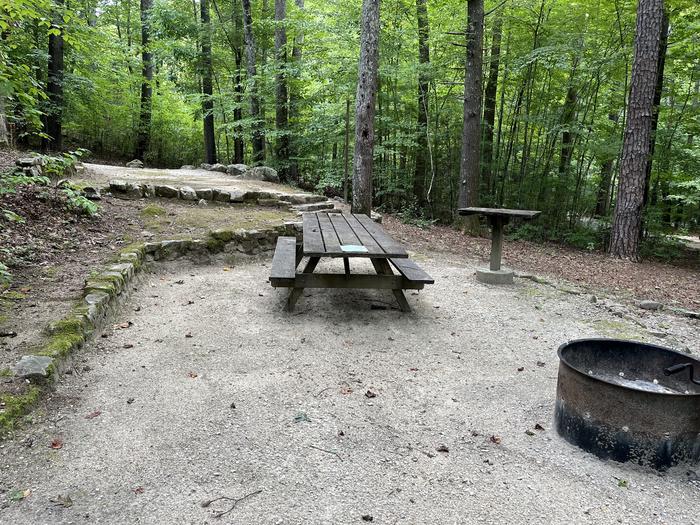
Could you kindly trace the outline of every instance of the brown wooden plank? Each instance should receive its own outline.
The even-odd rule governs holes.
[[[364,245],[348,224],[344,214],[336,214],[329,214],[328,216],[333,226],[340,241],[341,245]]]
[[[413,282],[420,282],[426,284],[434,284],[434,279],[428,274],[414,261],[410,259],[402,259],[390,259],[390,261],[405,278]]]
[[[408,255],[404,247],[397,241],[390,236],[380,225],[373,221],[366,215],[360,214],[356,214],[355,217],[362,225],[384,251],[387,257],[396,258],[407,258]]]
[[[314,213],[305,213],[303,216],[303,250],[305,255],[311,255],[320,256],[326,253],[325,246],[321,232],[321,228],[318,221],[317,215]]]
[[[341,243],[331,222],[327,213],[318,213],[317,217],[325,246],[325,254],[332,254],[342,253],[341,246],[340,248]]]
[[[278,237],[275,251],[273,257],[270,277],[270,281],[273,286],[288,286],[295,281],[296,269],[296,239],[293,237]]]
[[[460,215],[471,215],[478,214],[486,216],[517,217],[524,219],[531,219],[541,214],[541,211],[529,210],[508,209],[492,208],[469,207],[467,208],[461,208],[457,210]]]
[[[386,254],[379,245],[357,219],[353,214],[343,214],[344,217],[348,225],[359,239],[364,246],[368,249],[368,253],[381,255]]]
[[[296,282],[295,287],[306,288],[342,288],[365,289],[392,289],[396,290],[405,289],[413,289],[418,290],[423,288],[425,284],[418,282],[412,282],[400,275],[383,275],[361,274],[352,274],[348,276],[341,274],[313,273],[299,273],[296,277]]]

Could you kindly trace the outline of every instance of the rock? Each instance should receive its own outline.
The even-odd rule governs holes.
[[[180,168],[180,169],[185,170],[191,170],[195,169],[195,166],[191,165],[182,165]]]
[[[316,203],[323,202],[327,200],[324,196],[319,195],[305,194],[283,194],[279,196],[279,200],[281,200],[295,205]]]
[[[193,188],[186,186],[182,186],[179,191],[180,197],[183,200],[193,201],[197,200],[197,194]]]
[[[646,310],[651,310],[653,311],[662,309],[663,305],[661,303],[651,300],[643,300],[638,303],[639,308]]]
[[[89,200],[97,201],[101,200],[101,195],[98,189],[95,188],[90,186],[87,186],[82,189],[83,196]]]
[[[231,193],[223,190],[216,189],[214,190],[213,191],[213,200],[220,202],[230,202],[231,200]]]
[[[139,199],[143,197],[143,193],[142,186],[137,184],[127,184],[126,196],[135,199]]]
[[[279,177],[277,171],[272,168],[264,166],[258,166],[249,169],[242,174],[242,178],[254,180],[279,183]]]
[[[204,163],[200,164],[200,169],[209,170],[211,170],[210,169],[212,165],[207,163]]]
[[[208,169],[209,171],[213,171],[225,173],[227,172],[227,166],[224,165],[220,163],[218,163],[211,165]]]
[[[15,161],[15,164],[20,167],[43,166],[43,160],[39,157],[26,157],[24,158],[20,158]]]
[[[54,361],[51,357],[46,356],[25,355],[21,359],[15,366],[14,369],[17,376],[26,379],[41,379],[46,378],[50,375],[52,366]]]
[[[164,185],[162,186],[155,186],[155,195],[160,197],[171,198],[178,198],[179,192],[177,188],[170,186]]]
[[[203,199],[200,199],[197,205],[200,207],[207,207],[208,205],[208,204],[207,200]]]
[[[89,305],[96,305],[100,306],[105,304],[109,301],[110,295],[104,292],[95,292],[87,294],[84,298],[84,302]]]
[[[112,192],[125,193],[129,187],[129,183],[125,181],[121,180],[113,180],[109,182],[109,187]]]
[[[199,199],[212,200],[213,198],[213,190],[211,189],[196,189],[195,191],[197,196]]]
[[[126,164],[126,167],[131,168],[142,168],[144,167],[144,163],[140,160],[138,159],[134,159]]]
[[[248,169],[248,168],[249,167],[244,164],[231,164],[227,166],[226,173],[236,176],[244,174]]]
[[[335,208],[334,203],[330,202],[321,202],[323,203],[304,204],[295,206],[294,209],[300,212],[312,212],[326,210],[331,210]]]

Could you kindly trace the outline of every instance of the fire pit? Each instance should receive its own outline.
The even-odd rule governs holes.
[[[700,460],[700,361],[663,347],[631,341],[608,339],[582,339],[563,344],[558,351],[560,361],[555,412],[557,431],[569,442],[604,459],[611,459],[622,462],[631,461],[661,470],[680,463],[697,464]]]

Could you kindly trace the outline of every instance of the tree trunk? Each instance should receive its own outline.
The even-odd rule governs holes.
[[[352,209],[353,213],[371,214],[372,200],[372,178],[373,170],[375,102],[378,83],[379,40],[380,24],[380,0],[363,0],[360,43],[360,53],[356,99],[354,167]]]
[[[424,209],[426,201],[425,183],[428,172],[428,150],[428,139],[427,135],[429,98],[429,74],[428,69],[430,62],[429,39],[429,23],[427,5],[427,0],[416,0],[418,35],[419,66],[418,79],[418,98],[417,147],[413,191],[419,209]]]
[[[201,66],[202,88],[203,127],[204,141],[204,163],[213,164],[217,162],[214,121],[213,86],[212,78],[213,74],[211,43],[211,23],[209,9],[209,0],[200,0],[201,32]]]
[[[500,48],[502,25],[502,16],[499,14],[495,20],[492,32],[492,42],[489,61],[489,72],[487,84],[485,90],[484,113],[484,128],[482,173],[483,187],[490,199],[492,191],[494,168],[494,142],[497,88],[498,84],[498,77],[500,62]]]
[[[256,63],[255,59],[256,51],[256,46],[253,32],[250,0],[242,0],[244,24],[244,36],[246,52],[246,58],[250,105],[251,111],[251,117],[253,121],[252,128],[252,140],[253,152],[252,165],[260,165],[265,159],[265,139],[263,127],[264,123],[261,117],[259,96],[258,98]]]
[[[637,12],[637,21],[631,85],[622,154],[618,191],[613,221],[609,251],[612,256],[639,261],[639,244],[642,219],[646,170],[649,158],[655,88],[657,78],[658,60],[663,14],[663,0],[639,0]]]
[[[234,110],[233,114],[234,122],[234,153],[233,162],[239,164],[244,163],[244,142],[243,129],[241,123],[243,119],[243,112],[242,108],[243,100],[242,71],[242,20],[241,13],[238,8],[239,2],[235,0],[232,3],[233,11],[232,15],[234,20],[234,34],[233,39],[235,60],[234,95]]]
[[[289,145],[289,173],[288,177],[290,181],[299,183],[299,171],[298,162],[296,158],[296,149],[294,140],[295,136],[290,136]],[[300,99],[300,94],[293,84],[289,89],[289,115],[293,126],[297,123],[299,111]],[[297,28],[292,47],[292,57],[295,67],[298,71],[301,67],[302,55],[302,47],[304,39],[303,32]],[[295,4],[299,10],[304,10],[304,0],[295,0]]]
[[[577,66],[575,61],[570,75],[569,84],[561,115],[560,122],[562,129],[561,146],[558,169],[558,177],[554,194],[554,199],[551,209],[553,210],[551,224],[558,229],[562,219],[568,212],[568,193],[571,187],[570,175],[570,171],[574,142],[574,134],[572,130],[575,119],[578,93],[574,84]]]
[[[44,150],[57,151],[62,150],[62,128],[63,94],[64,62],[63,15],[64,0],[54,0],[55,4],[51,29],[57,30],[58,34],[50,34],[48,48],[48,77],[46,89],[49,107],[45,117],[45,130],[48,137],[44,139],[43,146]]]
[[[460,166],[460,188],[458,202],[460,208],[478,205],[478,198],[480,167],[481,112],[482,106],[482,49],[484,13],[483,0],[468,0],[468,20],[464,91],[463,122],[462,144]],[[475,229],[476,223],[468,220],[467,225],[470,230]]]
[[[7,122],[5,103],[5,97],[0,94],[0,145],[8,146],[10,143],[8,131]]]
[[[349,95],[346,99],[345,128],[344,151],[344,169],[343,190],[344,202],[347,203],[349,195],[349,146],[350,124],[350,99]]]
[[[653,105],[652,127],[651,130],[649,150],[649,159],[646,168],[645,174],[644,207],[648,203],[652,169],[653,158],[656,145],[656,134],[658,126],[659,110],[663,89],[665,61],[668,44],[669,21],[668,12],[664,8],[661,30],[657,66],[657,73]]]
[[[138,159],[143,160],[149,148],[152,110],[152,91],[153,67],[152,54],[149,47],[150,43],[150,16],[153,5],[153,0],[141,0],[140,4],[141,20],[141,35],[142,39],[141,43],[142,59],[142,77],[140,103],[140,113],[135,156]]]
[[[278,173],[282,182],[289,182],[289,145],[290,139],[288,125],[289,115],[287,77],[287,53],[286,48],[287,44],[286,23],[286,0],[275,0],[275,56],[277,73],[275,80],[275,88],[276,104],[275,119],[277,132],[276,145],[276,153],[278,165]]]

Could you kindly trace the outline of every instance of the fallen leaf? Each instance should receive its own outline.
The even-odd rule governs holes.
[[[96,410],[90,413],[85,416],[85,419],[92,419],[97,417],[101,415],[102,412],[100,410]]]
[[[436,450],[439,452],[447,453],[449,452],[449,448],[445,445],[443,444],[441,444],[437,446]]]
[[[372,516],[368,514],[362,516],[362,520],[366,522],[371,522],[374,520],[373,516]]]
[[[309,422],[311,421],[307,414],[304,412],[300,412],[296,414],[294,418],[294,422]]]
[[[346,385],[341,387],[340,392],[341,394],[346,395],[353,393],[353,389],[350,387]]]
[[[127,404],[132,404],[135,400],[136,399],[132,397],[127,399]]]
[[[116,330],[122,329],[126,329],[133,325],[133,322],[129,321],[125,322],[124,322],[116,324],[113,325],[113,329]]]
[[[528,430],[525,431],[525,434],[529,436],[533,436],[536,434],[533,431],[528,429]]]
[[[418,368],[409,368],[409,371],[413,372],[417,372],[418,370]]]
[[[18,502],[23,500],[31,495],[31,489],[22,490],[16,489],[9,492],[8,497],[12,502]]]
[[[535,430],[543,431],[546,429],[540,424],[538,423],[534,425]]]
[[[185,335],[186,338],[191,338],[193,337],[191,332],[187,332]]]
[[[190,378],[197,378],[198,376],[199,375],[195,372],[191,371],[186,375]]]
[[[545,366],[545,362],[540,361],[536,361],[538,362],[536,363],[538,367],[543,367]]]
[[[519,367],[518,366],[517,371],[520,372],[524,371],[524,367]]]
[[[365,392],[365,397],[370,398],[374,398],[378,395],[376,393],[370,390],[367,390],[366,394]]]
[[[137,494],[142,494],[146,491],[145,490],[142,486],[140,486],[133,489],[132,490],[133,493],[139,495]]]
[[[500,445],[502,440],[501,437],[495,435],[491,435],[489,439],[490,439],[491,442],[495,444]]]
[[[51,449],[60,449],[63,447],[63,443],[62,439],[57,437],[53,439],[50,445]]]
[[[184,280],[182,279],[175,281],[175,284],[184,284]]]
[[[123,346],[123,348],[127,349],[135,347],[134,346],[134,345],[130,343],[125,343]]]
[[[229,269],[231,268],[225,267],[224,266],[223,271],[227,272],[231,270]]]
[[[73,504],[72,500],[69,495],[58,495],[58,496],[49,500],[51,502],[58,506],[61,506],[65,508],[70,508]]]

